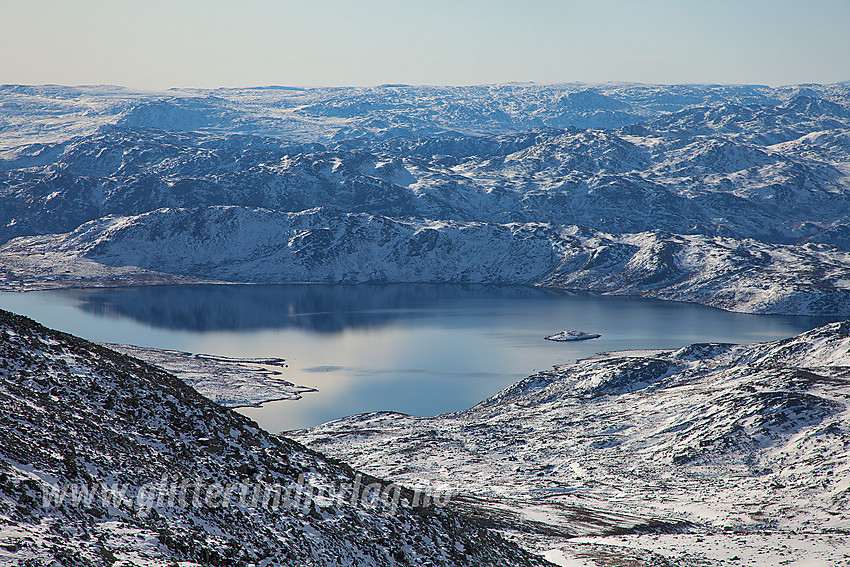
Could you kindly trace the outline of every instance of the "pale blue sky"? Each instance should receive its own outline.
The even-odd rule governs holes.
[[[381,0],[0,0],[0,83],[118,84],[141,88],[277,85],[371,85],[385,83],[438,84],[472,84],[517,81],[558,82],[630,81],[672,83],[760,83],[772,85],[850,80],[850,0],[523,0],[431,0],[427,1]]]

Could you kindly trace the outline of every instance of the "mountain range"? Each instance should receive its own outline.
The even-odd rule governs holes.
[[[524,85],[454,88],[387,86],[364,89],[257,89],[139,93],[113,87],[1,87],[0,102],[4,123],[0,138],[0,252],[6,272],[2,285],[14,289],[64,285],[150,281],[290,282],[295,281],[454,281],[550,285],[699,302],[740,311],[786,313],[846,314],[848,279],[842,275],[849,249],[850,86],[843,84],[776,88],[754,86]],[[776,300],[755,290],[759,285],[786,299]]]
[[[144,92],[118,87],[0,86],[0,290],[211,282],[380,284],[396,282],[528,285],[693,302],[743,312],[849,316],[850,300],[850,83],[772,87],[756,85],[594,84],[302,88],[282,87]],[[35,565],[195,564],[250,565],[543,565],[547,559],[560,564],[664,565],[779,564],[805,556],[833,565],[848,562],[848,323],[837,322],[785,340],[753,345],[697,344],[674,350],[607,353],[535,374],[466,411],[426,418],[384,412],[348,417],[285,437],[267,434],[252,421],[205,398],[172,374],[119,351],[48,329],[22,317],[0,311],[0,560]],[[236,392],[198,379],[211,368],[236,362],[114,347],[171,366],[222,402],[234,404],[256,395],[296,396],[303,390],[261,369],[265,390]],[[290,505],[273,509],[248,496],[284,488]],[[354,498],[363,484],[376,487],[385,500]],[[436,486],[448,489],[448,500],[419,498]],[[169,324],[179,329],[183,314],[168,313]],[[266,315],[245,322],[247,329],[263,325]],[[320,324],[325,332],[340,328],[340,320]]]

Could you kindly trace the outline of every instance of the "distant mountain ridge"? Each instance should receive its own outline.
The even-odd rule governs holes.
[[[797,246],[767,244],[753,240],[678,235],[657,231],[622,235],[610,234],[582,227],[536,223],[489,223],[400,219],[322,208],[293,213],[241,207],[205,207],[198,209],[163,209],[131,217],[108,217],[87,223],[72,233],[54,236],[17,238],[0,249],[5,264],[0,271],[10,289],[127,284],[236,281],[260,283],[399,283],[480,283],[510,285],[529,284],[693,302],[741,312],[827,315],[850,315],[850,281],[846,280],[850,253],[820,244]]]
[[[694,125],[694,110],[643,124],[640,129],[547,131],[509,136],[484,137],[454,136],[380,142],[349,141],[334,145],[281,143],[275,139],[241,135],[223,136],[112,127],[98,134],[50,146],[25,147],[7,154],[7,161],[0,161],[2,238],[69,231],[83,223],[110,214],[138,214],[166,207],[229,205],[261,207],[292,212],[320,206],[334,206],[349,212],[366,212],[382,215],[496,222],[529,221],[587,225],[614,233],[661,229],[679,233],[750,237],[777,243],[792,243],[821,234],[847,222],[850,209],[846,163],[850,162],[850,112],[838,123],[821,124],[822,115],[792,114],[790,125],[778,127],[782,112],[755,120],[749,115],[733,129],[700,112]],[[758,136],[770,137],[769,146],[757,141]]]

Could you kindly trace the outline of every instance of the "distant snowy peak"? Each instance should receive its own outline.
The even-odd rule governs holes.
[[[581,91],[569,93],[563,96],[560,100],[563,107],[570,110],[581,111],[608,110],[629,110],[632,105],[589,89]]]
[[[614,134],[606,131],[590,130],[576,133],[570,132],[549,137],[540,143],[505,157],[505,165],[540,171],[552,170],[556,181],[558,174],[567,174],[575,172],[599,173],[603,172],[622,173],[646,169],[649,164],[649,152]]]
[[[806,94],[799,94],[787,101],[779,105],[776,109],[782,112],[794,113],[817,119],[828,117],[840,120],[847,120],[850,116],[850,110],[845,106],[824,99],[819,96],[813,91],[810,88]]]
[[[238,129],[238,122],[239,114],[230,109],[225,101],[216,97],[187,97],[146,101],[136,104],[120,116],[116,124],[120,125],[178,131],[194,131],[208,129]]]
[[[850,103],[845,100],[841,105],[817,97],[804,96],[797,97],[778,105],[753,105],[723,104],[716,106],[696,106],[680,110],[645,122],[645,126],[654,131],[687,136],[717,134],[724,134],[763,144],[772,144],[792,140],[809,133],[826,130],[845,129],[850,121]]]

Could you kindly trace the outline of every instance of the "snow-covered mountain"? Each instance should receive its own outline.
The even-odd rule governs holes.
[[[696,344],[673,351],[608,353],[536,374],[465,411],[428,418],[384,412],[344,418],[294,435],[304,443],[380,476],[411,484],[439,481],[463,487],[466,493],[451,506],[486,518],[540,553],[562,547],[568,556],[591,557],[586,542],[651,550],[662,546],[659,536],[600,537],[644,533],[678,533],[679,550],[666,550],[673,563],[642,562],[628,564],[716,565],[725,551],[755,547],[760,555],[749,564],[783,564],[810,560],[818,564],[843,565],[849,549],[850,510],[848,452],[850,409],[850,322],[831,324],[791,338],[756,345]],[[818,538],[822,545],[808,552],[792,551],[806,540]],[[563,539],[572,536],[597,536],[577,544]]]
[[[840,123],[821,124],[821,114],[791,113],[793,131],[775,136],[780,142],[767,144],[748,139],[755,132],[765,132],[764,124],[739,123],[745,133],[733,134],[709,119],[700,112],[697,125],[686,123],[696,134],[667,118],[620,130],[554,130],[488,137],[452,136],[394,140],[387,142],[350,140],[334,145],[284,143],[271,138],[240,135],[216,135],[111,127],[92,135],[52,145],[27,146],[5,153],[0,165],[1,240],[22,236],[69,231],[86,222],[107,215],[134,215],[166,207],[238,205],[294,212],[320,206],[333,206],[349,212],[365,212],[387,216],[496,222],[525,221],[581,224],[616,233],[660,229],[683,234],[722,235],[791,243],[814,237],[843,247],[844,239],[829,240],[830,230],[846,225],[850,207],[847,165],[850,161],[850,110]],[[761,120],[777,127],[777,116]],[[779,113],[774,107],[761,113]]]
[[[438,504],[410,505],[411,491],[388,492],[385,502],[373,505],[360,489],[379,481],[284,438],[268,435],[247,418],[213,403],[165,371],[88,341],[47,329],[25,318],[0,310],[0,495],[0,563],[24,565],[175,565],[367,565],[540,565],[544,562],[474,524],[443,512]],[[361,500],[335,496],[347,487],[358,490]],[[285,487],[276,501],[266,488]]]
[[[845,313],[847,303],[844,252],[850,249],[850,83],[788,87],[693,85],[663,86],[612,83],[599,85],[498,85],[467,87],[279,88],[192,90],[145,93],[110,87],[0,87],[0,241],[5,272],[30,284],[62,285],[66,269],[92,284],[100,276],[137,282],[178,281],[455,281],[552,284],[606,292],[633,292],[757,312],[790,312]],[[644,242],[677,238],[686,243],[654,248],[677,253],[650,261],[665,273],[646,278],[610,259],[609,239],[622,244],[618,257]],[[602,233],[605,259],[579,270],[563,232]],[[57,263],[87,257],[86,274]],[[806,298],[778,302],[765,296]],[[4,286],[19,289],[19,282],[6,278]]]
[[[75,231],[63,235],[18,238],[0,247],[2,277],[10,289],[198,281],[391,283],[396,282],[437,282],[539,285],[694,302],[742,312],[832,315],[850,315],[850,281],[847,277],[850,253],[823,244],[783,245],[719,237],[676,235],[657,231],[622,235],[610,234],[581,227],[531,223],[491,223],[400,219],[322,208],[293,213],[241,207],[206,207],[197,209],[163,209],[131,217],[107,217],[84,224]]]

